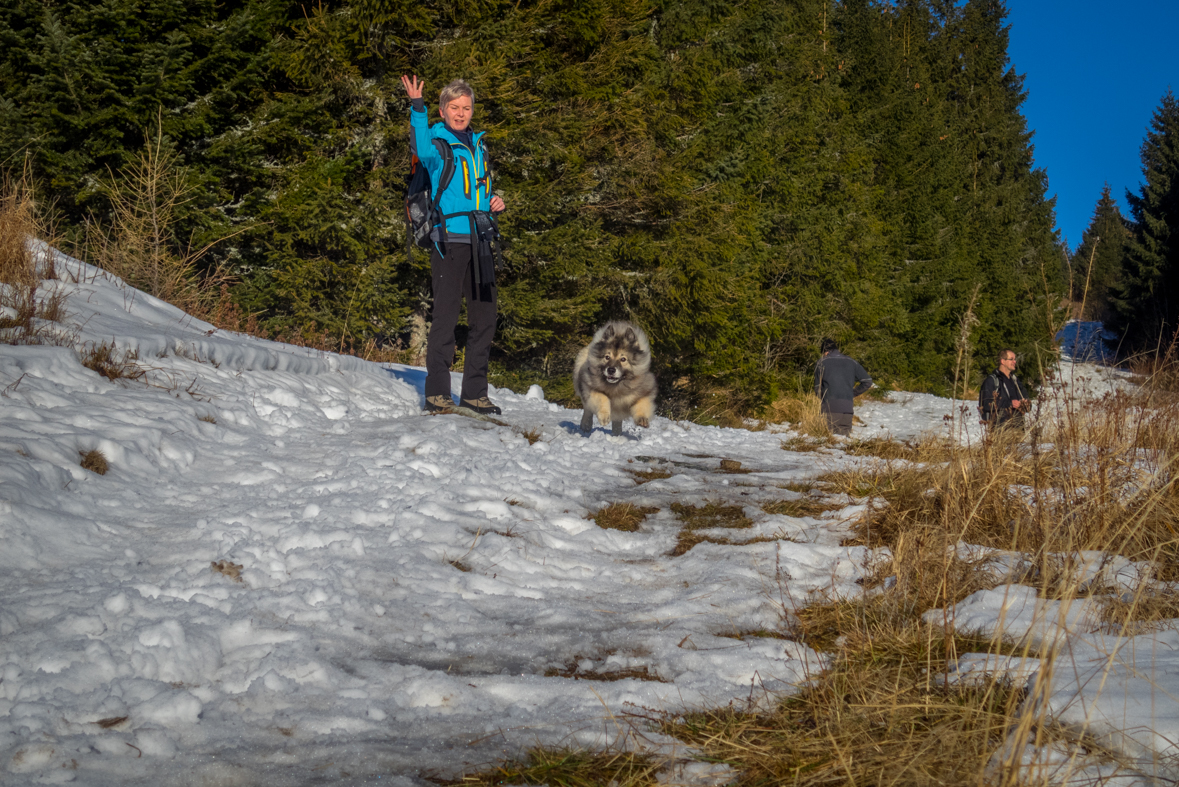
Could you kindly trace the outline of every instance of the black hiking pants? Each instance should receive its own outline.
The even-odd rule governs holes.
[[[463,300],[466,299],[469,331],[465,351],[461,398],[471,400],[487,396],[488,388],[487,378],[490,349],[494,337],[497,308],[497,293],[494,285],[474,285],[471,244],[446,243],[446,256],[441,256],[435,248],[431,256],[433,301],[432,319],[428,337],[426,357],[427,375],[424,393],[426,397],[451,394],[450,367],[454,359],[456,344],[455,332]]]

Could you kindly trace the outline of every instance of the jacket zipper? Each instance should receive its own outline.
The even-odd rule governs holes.
[[[475,210],[482,210],[481,199],[481,195],[479,190],[478,179],[472,182],[470,167],[474,166],[477,174],[478,170],[479,158],[476,153],[469,147],[462,143],[452,143],[451,148],[461,148],[471,154],[471,160],[472,164],[468,164],[468,160],[465,157],[459,156],[462,166],[463,173],[464,195],[469,200],[472,196],[472,189],[474,192]],[[488,181],[488,189],[490,185]]]

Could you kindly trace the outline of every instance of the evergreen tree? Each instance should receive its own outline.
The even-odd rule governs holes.
[[[432,92],[460,75],[476,87],[477,127],[487,132],[497,187],[509,205],[500,225],[507,239],[495,359],[562,378],[575,350],[604,318],[629,317],[646,324],[663,369],[688,382],[688,398],[721,392],[724,406],[756,404],[812,366],[819,337],[831,334],[875,371],[945,389],[953,368],[955,331],[971,292],[982,282],[980,344],[985,355],[999,343],[1026,347],[1049,336],[1048,303],[1057,285],[1039,273],[1057,255],[1042,175],[1031,168],[1030,137],[1019,114],[1022,84],[1007,64],[1003,5],[975,0],[761,0],[727,5],[705,0],[481,0],[461,6],[446,0],[328,0],[309,7],[287,0],[112,0],[84,7],[62,0],[14,0],[0,8],[0,157],[15,163],[28,150],[40,178],[73,222],[104,213],[104,194],[92,186],[120,173],[157,121],[202,198],[186,205],[179,232],[199,247],[232,229],[238,233],[207,257],[240,277],[234,298],[273,332],[327,337],[338,347],[398,340],[428,302],[428,257],[405,258],[400,203],[409,163],[407,105],[397,78],[408,71],[423,76]]]
[[[980,321],[976,336],[980,366],[990,360],[1002,346],[1012,346],[1030,353],[1035,347],[1043,354],[1050,352],[1065,286],[1060,273],[1061,252],[1054,228],[1053,201],[1044,199],[1048,180],[1043,170],[1033,169],[1031,135],[1018,108],[1025,97],[1022,77],[1010,66],[1007,54],[1008,31],[1004,4],[995,0],[969,0],[962,8],[955,44],[961,66],[951,80],[956,115],[953,132],[961,139],[968,169],[962,175],[965,214],[960,228],[963,256],[973,270],[966,277],[984,286],[976,314]],[[964,301],[968,291],[958,290],[959,303]]]
[[[1155,112],[1140,152],[1144,182],[1138,194],[1127,192],[1133,224],[1133,236],[1128,244],[1121,284],[1114,302],[1117,312],[1116,327],[1131,348],[1149,351],[1168,347],[1179,327],[1179,104],[1169,89]]]
[[[102,3],[78,4],[61,0],[15,0],[0,7],[0,120],[10,133],[0,133],[0,160],[21,160],[28,152],[45,194],[71,221],[80,222],[92,211],[104,211],[102,195],[93,186],[111,172],[117,173],[135,158],[158,118],[186,164],[196,163],[203,142],[242,122],[266,70],[258,64],[274,33],[273,24],[286,0],[249,0],[219,3],[209,0],[181,3],[171,0],[110,0]],[[208,209],[219,197],[216,178],[205,178],[207,198],[190,205],[186,218],[190,230],[209,220]]]
[[[1070,262],[1070,279],[1071,299],[1080,311],[1078,315],[1080,319],[1108,321],[1112,315],[1112,297],[1116,294],[1124,264],[1126,248],[1131,236],[1128,226],[1111,194],[1111,187],[1107,182],[1096,205],[1090,222]]]
[[[878,359],[885,370],[943,386],[951,380],[958,323],[976,286],[983,285],[975,308],[981,324],[975,336],[981,361],[1003,345],[1025,348],[1051,342],[1051,305],[1063,289],[1057,270],[1051,203],[1044,199],[1046,177],[1032,168],[1030,134],[1018,109],[1023,99],[1022,80],[1008,65],[1004,7],[994,2],[953,3],[916,0],[880,5],[859,0],[842,4],[839,43],[851,62],[847,82],[863,131],[874,151],[874,208],[882,222],[889,268],[887,279],[902,299],[902,317],[890,323],[892,356]]]

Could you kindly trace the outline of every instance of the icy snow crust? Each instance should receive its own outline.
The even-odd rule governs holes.
[[[67,288],[76,344],[111,342],[150,369],[146,382],[112,382],[81,366],[72,348],[0,346],[0,785],[70,782],[92,785],[369,783],[424,784],[424,776],[452,777],[539,744],[594,747],[617,744],[690,759],[691,750],[621,718],[627,713],[766,703],[822,668],[825,657],[791,641],[724,636],[780,626],[783,614],[814,595],[853,596],[881,553],[840,545],[864,500],[814,519],[766,515],[761,503],[798,497],[784,485],[854,461],[837,450],[798,455],[781,449],[782,434],[703,427],[656,418],[651,427],[614,438],[598,427],[588,439],[577,431],[580,414],[530,395],[492,391],[512,428],[464,417],[421,415],[423,373],[220,332],[75,260],[62,260],[68,279],[43,285]],[[1167,633],[1119,650],[1134,655],[1097,695],[1090,675],[1109,655],[1075,646],[1076,674],[1058,671],[1052,710],[1069,719],[1088,713],[1138,756],[1173,755],[1179,730],[1174,709],[1174,636]],[[734,540],[775,539],[741,546],[702,545],[670,558],[678,526],[667,504],[708,500],[743,506],[754,528],[716,532]],[[862,407],[856,437],[940,431],[956,403],[920,394]],[[600,529],[586,516],[611,501],[661,507],[635,534]],[[732,774],[723,768],[681,762],[677,779],[724,783]],[[644,669],[654,680],[577,680],[544,673],[572,669],[582,675]],[[975,599],[969,620],[981,628],[1004,613],[1003,601]],[[111,463],[105,477],[80,468],[79,456],[95,448]],[[629,470],[668,469],[673,476],[639,485]],[[720,459],[738,460],[747,474],[723,474]]]

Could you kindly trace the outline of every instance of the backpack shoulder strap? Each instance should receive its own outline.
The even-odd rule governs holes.
[[[983,383],[980,387],[979,404],[981,406],[985,404],[984,398],[985,394],[984,390],[987,382],[992,381],[997,391],[999,383],[997,376],[997,372],[994,371],[985,377]],[[992,398],[994,398],[994,393],[992,393]]]
[[[448,187],[455,172],[454,155],[449,144],[445,140],[434,138],[433,142],[442,158],[443,166],[439,179],[438,187],[432,197],[434,207],[437,208],[441,195]]]

